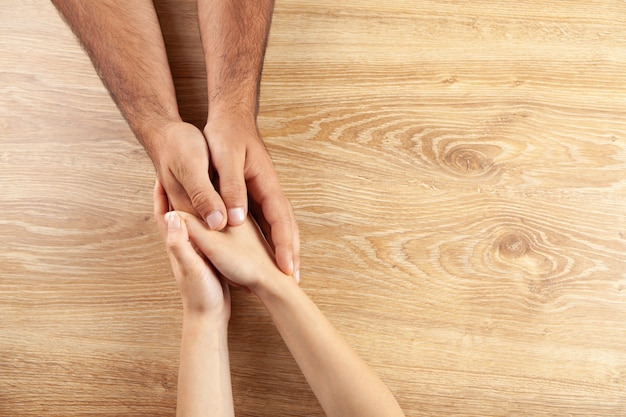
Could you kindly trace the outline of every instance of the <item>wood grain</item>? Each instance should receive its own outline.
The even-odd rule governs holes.
[[[382,375],[409,416],[626,416],[626,4],[622,1],[391,1],[350,0],[346,2],[287,0],[277,2],[263,76],[259,123],[284,188],[294,206],[302,233],[303,287],[362,356]],[[152,165],[121,117],[77,42],[48,1],[0,2],[0,133],[0,207],[0,416],[174,415],[180,327],[180,300],[151,217]],[[230,341],[236,410],[238,415],[324,415],[260,304],[248,295],[234,291]],[[193,1],[156,1],[184,118],[201,125],[206,113],[205,82]]]

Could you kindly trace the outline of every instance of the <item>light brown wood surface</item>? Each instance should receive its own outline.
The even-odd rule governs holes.
[[[263,75],[259,125],[299,221],[302,243],[302,286],[392,390],[409,416],[626,416],[626,1],[334,1],[278,0]],[[84,53],[49,1],[1,1],[0,17],[0,416],[161,416],[174,415],[181,318],[179,295],[151,216],[152,165],[105,90]],[[236,412],[242,416],[319,416],[323,413],[261,306],[251,295],[234,292],[230,342]],[[200,124],[206,111],[205,82],[193,1],[157,1],[184,117]]]

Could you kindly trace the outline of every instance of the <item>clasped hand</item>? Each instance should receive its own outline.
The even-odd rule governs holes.
[[[254,293],[261,284],[263,279],[283,275],[276,267],[272,252],[255,223],[248,216],[240,226],[227,228],[223,231],[211,231],[204,222],[189,213],[170,211],[168,197],[158,180],[154,189],[154,216],[160,233],[166,245],[173,272],[181,292],[184,312],[188,315],[205,315],[217,320],[228,322],[230,315],[230,296],[228,283],[248,289]],[[218,278],[218,271],[223,279]],[[209,264],[207,257],[212,260]]]
[[[281,188],[272,162],[254,123],[244,123],[231,120],[227,121],[221,120],[207,124],[203,133],[193,125],[179,121],[168,123],[161,133],[164,137],[159,141],[154,141],[156,148],[151,150],[150,155],[155,163],[158,178],[165,190],[174,209],[199,215],[212,230],[222,230],[227,224],[235,226],[244,223],[248,213],[248,193],[260,212],[254,214],[274,252],[277,266],[285,273],[298,279],[299,269],[299,240],[298,229],[292,207]],[[209,175],[211,169],[216,177],[212,181]]]

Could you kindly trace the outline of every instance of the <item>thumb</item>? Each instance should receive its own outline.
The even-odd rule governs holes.
[[[193,248],[189,240],[188,232],[185,223],[181,219],[177,212],[173,211],[166,213],[165,218],[167,225],[167,232],[166,247],[171,260],[172,266],[176,268],[184,275],[188,273],[193,266],[197,263],[200,258]]]
[[[225,166],[219,172],[219,192],[227,209],[228,217],[228,224],[234,226],[242,224],[247,216],[247,209],[248,205],[246,185],[243,170],[243,163],[233,163]]]
[[[190,175],[180,181],[188,196],[192,205],[196,211],[206,222],[209,226],[211,230],[222,230],[226,225],[227,220],[225,207],[221,197],[215,190],[207,172],[203,175]]]

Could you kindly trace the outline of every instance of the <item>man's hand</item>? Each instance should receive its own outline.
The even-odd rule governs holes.
[[[271,159],[254,123],[244,123],[245,118],[233,119],[210,119],[204,130],[208,143],[211,161],[218,174],[219,191],[228,213],[228,224],[234,226],[242,224],[248,213],[248,194],[252,198],[252,203],[260,208],[260,213],[253,213],[275,253],[276,261],[281,271],[299,281],[299,233],[294,213],[291,205],[282,190]]]
[[[203,134],[193,125],[182,122],[169,122],[159,129],[159,139],[151,141],[152,146],[148,149],[157,171],[158,178],[168,197],[171,208],[195,214],[201,217],[212,230],[221,230],[228,224],[234,226],[242,224],[248,213],[248,193],[261,211],[255,215],[274,251],[278,266],[286,274],[299,280],[299,234],[292,207],[282,191],[274,167],[255,126],[251,128],[241,123],[221,121],[207,124]],[[209,173],[212,168],[217,176],[212,182]]]
[[[279,268],[285,273],[297,279],[299,272],[299,236],[294,214],[290,204],[281,189],[272,163],[257,129],[256,121],[262,65],[269,32],[274,0],[231,0],[227,1],[197,0],[198,16],[207,73],[207,84],[209,101],[207,123],[204,133],[207,138],[213,164],[219,176],[219,190],[228,211],[228,224],[237,225],[243,222],[249,207],[254,208],[253,214],[274,250]],[[247,194],[253,201],[248,206]]]
[[[227,223],[226,209],[220,195],[215,191],[209,175],[209,153],[206,141],[201,131],[192,125],[184,122],[172,122],[162,127],[160,140],[152,140],[153,145],[149,152],[155,166],[159,180],[166,192],[170,203],[174,209],[190,212],[201,216],[213,230],[221,230]]]

